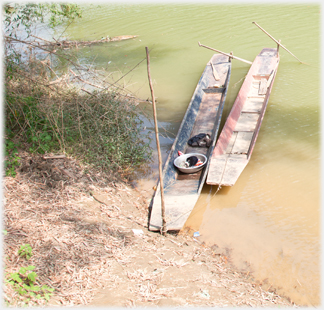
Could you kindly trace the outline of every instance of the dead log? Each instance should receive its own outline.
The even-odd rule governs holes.
[[[108,36],[99,40],[85,41],[80,41],[74,40],[76,41],[65,40],[52,42],[41,39],[46,43],[41,44],[41,46],[50,46],[55,47],[68,48],[82,46],[86,46],[90,45],[95,44],[110,42],[115,42],[119,41],[132,39],[138,37],[137,35],[125,35],[121,36],[111,37]]]

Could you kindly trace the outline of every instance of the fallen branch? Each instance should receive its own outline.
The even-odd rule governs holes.
[[[82,82],[91,86],[102,89],[105,89],[105,87],[91,83],[91,82],[86,81],[79,76],[74,72],[73,71],[72,69],[68,70],[74,75],[74,77],[78,79]]]
[[[122,36],[110,37],[103,38],[99,40],[85,41],[81,41],[73,40],[75,41],[66,40],[51,42],[38,37],[37,38],[46,42],[48,42],[41,45],[43,46],[53,46],[65,48],[69,48],[79,46],[86,46],[94,44],[110,42],[114,42],[119,41],[131,39],[138,37],[137,35],[126,35]]]

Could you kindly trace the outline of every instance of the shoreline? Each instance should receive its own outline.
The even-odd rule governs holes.
[[[21,266],[34,265],[40,282],[56,289],[48,304],[50,306],[86,305],[93,306],[263,306],[294,306],[289,300],[276,294],[274,290],[266,291],[259,284],[249,281],[246,273],[239,272],[232,267],[227,256],[207,247],[188,235],[184,234],[162,236],[158,233],[147,231],[148,211],[148,195],[123,182],[119,182],[111,177],[88,169],[72,158],[60,158],[44,159],[40,156],[26,154],[20,154],[22,165],[15,178],[4,177],[4,195],[6,199],[4,228],[7,232],[4,238],[5,272],[14,272]],[[29,243],[32,247],[33,255],[28,261],[17,254],[20,245]],[[22,300],[8,284],[5,288],[5,298],[7,302],[12,303]]]

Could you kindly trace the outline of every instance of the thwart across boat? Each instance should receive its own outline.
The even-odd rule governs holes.
[[[248,163],[251,157],[266,109],[280,60],[277,48],[264,48],[253,62],[239,92],[224,126],[217,141],[211,157],[206,183],[211,185],[228,186],[233,186]]]
[[[227,56],[214,54],[207,64],[195,90],[167,159],[162,173],[164,194],[165,208],[166,230],[180,230],[186,221],[194,207],[197,201],[205,181],[209,164],[209,158],[215,145],[220,124],[231,72],[231,58]],[[193,173],[183,173],[174,165],[174,161],[179,157],[179,152],[185,158],[187,154],[195,154],[202,159],[204,164],[202,169]],[[159,231],[162,227],[161,197],[160,184],[158,184],[156,192],[153,198],[149,226],[149,230],[154,231]],[[210,135],[210,147],[190,146],[188,143],[189,139],[202,133]]]

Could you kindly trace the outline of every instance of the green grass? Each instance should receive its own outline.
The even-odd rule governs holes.
[[[6,129],[6,174],[15,176],[15,169],[19,166],[17,154],[17,145],[31,153],[62,152],[70,154],[106,171],[117,171],[124,174],[127,170],[127,174],[131,173],[142,163],[150,160],[151,152],[149,144],[150,138],[142,134],[142,123],[135,105],[116,93],[110,92],[95,92],[91,95],[78,93],[77,90],[62,89],[58,92],[52,93],[45,88],[39,87],[27,87],[27,81],[22,79],[16,80],[11,75],[6,84],[6,103],[5,107]]]

